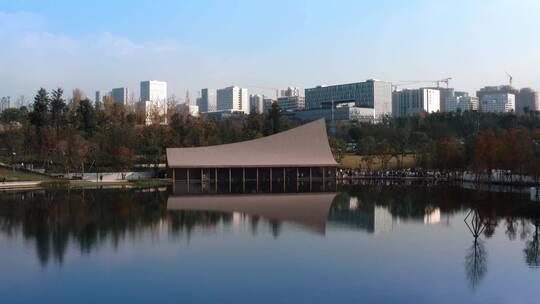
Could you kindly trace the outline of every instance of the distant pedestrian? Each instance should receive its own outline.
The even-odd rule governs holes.
[[[100,175],[100,182],[104,181],[103,180],[103,175]]]

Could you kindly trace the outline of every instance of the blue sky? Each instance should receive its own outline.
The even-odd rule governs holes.
[[[231,1],[204,0],[196,1],[92,1],[0,0],[0,96],[31,96],[41,86],[48,88],[63,86],[67,92],[78,86],[91,97],[95,90],[126,86],[138,93],[138,81],[146,79],[166,80],[169,84],[169,91],[182,98],[189,89],[193,98],[202,87],[222,87],[233,84],[270,87],[299,86],[303,88],[323,84],[362,81],[370,77],[392,81],[453,77],[452,87],[473,92],[481,86],[506,83],[505,70],[512,72],[516,86],[530,86],[540,90],[540,0],[438,0],[326,1],[315,0]]]

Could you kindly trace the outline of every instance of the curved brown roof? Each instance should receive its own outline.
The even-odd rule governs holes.
[[[289,130],[266,137],[243,142],[213,146],[189,148],[167,148],[167,160],[169,168],[220,168],[243,167],[298,167],[321,166],[338,166],[332,154],[328,141],[324,118]]]

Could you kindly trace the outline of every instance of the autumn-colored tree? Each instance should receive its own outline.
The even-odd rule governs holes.
[[[500,163],[500,154],[501,154],[503,145],[501,140],[500,140],[492,129],[488,129],[483,133],[476,139],[475,150],[475,156],[474,167],[477,172],[486,172],[490,178],[492,171],[498,167]]]
[[[442,139],[437,142],[435,150],[435,154],[434,159],[436,163],[438,168],[444,171],[457,170],[463,169],[464,165],[464,160],[465,150],[463,144],[458,141],[454,139]]]

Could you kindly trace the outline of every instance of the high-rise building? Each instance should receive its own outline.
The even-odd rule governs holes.
[[[105,102],[106,98],[111,96],[111,92],[104,90],[100,90],[95,92],[95,102],[96,104]]]
[[[0,113],[4,112],[6,109],[10,108],[10,96],[5,96],[7,97],[2,97],[0,100]]]
[[[516,100],[516,113],[521,114],[526,113],[532,111],[540,111],[540,106],[538,96],[538,92],[533,90],[530,88],[524,88],[519,91]]]
[[[467,96],[456,96],[451,97],[447,98],[445,103],[446,105],[446,112],[455,112],[459,111],[463,112],[468,111],[478,111],[479,107],[479,101],[477,97]]]
[[[305,89],[305,106],[307,110],[320,109],[330,109],[342,104],[347,104],[351,107],[357,107],[367,109],[374,109],[374,115],[379,117],[385,115],[390,114],[392,110],[392,87],[391,83],[372,79],[365,82],[327,86],[320,86],[313,88]]]
[[[217,110],[222,111],[243,112],[249,114],[250,110],[249,105],[249,97],[248,90],[244,88],[240,88],[236,86],[232,86],[226,88],[217,90]]]
[[[277,102],[277,101],[271,98],[264,98],[263,105],[263,112],[266,113],[271,109],[273,104]]]
[[[515,112],[515,95],[510,93],[496,93],[492,94],[481,95],[483,96],[480,100],[480,110],[483,112],[500,113]]]
[[[255,95],[250,95],[250,111],[255,111],[255,113],[259,113],[260,114],[264,113],[264,96],[262,95],[257,95],[259,94]]]
[[[418,89],[406,89],[399,91],[393,92],[392,97],[392,113],[394,117],[400,117],[418,114],[421,113],[432,113],[440,111],[440,91],[437,89],[422,88]]]
[[[114,102],[119,103],[125,105],[128,103],[129,93],[129,92],[128,88],[121,87],[123,88],[113,88],[111,91],[111,95],[112,99]]]
[[[288,87],[287,89],[281,90],[278,91],[278,98],[283,97],[289,97],[300,96],[300,88],[296,87]]]
[[[305,98],[300,96],[290,96],[286,97],[280,97],[276,100],[281,110],[286,111],[292,111],[303,110],[305,107]]]
[[[167,83],[165,82],[153,80],[143,81],[140,84],[140,98],[141,102],[144,106],[146,117],[146,124],[151,124],[156,122],[157,116],[162,117],[159,119],[160,123],[166,122],[167,102]]]
[[[216,112],[217,110],[217,93],[215,89],[205,88],[201,90],[200,113]]]

